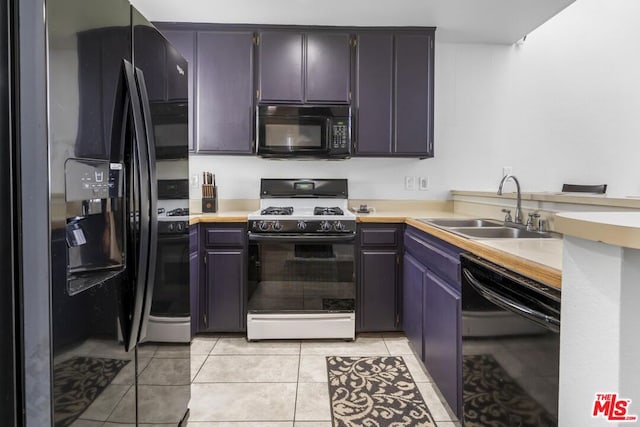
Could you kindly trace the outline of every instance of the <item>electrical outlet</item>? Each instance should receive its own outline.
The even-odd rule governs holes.
[[[411,176],[405,176],[404,180],[405,186],[405,190],[409,191],[413,191],[416,189],[415,186],[415,177]]]
[[[419,177],[419,190],[424,191],[428,190],[429,177]]]
[[[198,174],[195,174],[191,175],[191,188],[194,189],[198,189],[199,187],[199,176]]]
[[[502,175],[503,177],[507,175],[511,175],[512,173],[512,167],[510,166],[503,166],[502,171]]]

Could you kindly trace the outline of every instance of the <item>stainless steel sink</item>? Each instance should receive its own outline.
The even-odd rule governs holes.
[[[496,220],[486,219],[439,218],[433,219],[420,219],[419,221],[435,226],[459,235],[466,238],[475,239],[515,239],[538,238],[549,238],[556,237],[559,235],[548,232],[541,232],[527,231],[526,229],[515,226],[506,226],[501,222]]]
[[[528,238],[548,238],[555,237],[551,234],[542,232],[533,232],[518,228],[508,227],[502,227],[486,228],[480,227],[452,227],[448,230],[466,237],[482,239],[503,238],[513,238],[517,239]]]
[[[494,220],[482,219],[465,219],[445,218],[440,219],[432,219],[420,220],[420,221],[437,226],[450,228],[448,227],[501,227],[502,223]]]

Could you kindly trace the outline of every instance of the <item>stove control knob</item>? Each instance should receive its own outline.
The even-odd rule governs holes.
[[[262,231],[266,231],[269,229],[270,223],[266,221],[260,221],[258,224],[259,229]]]
[[[278,231],[279,231],[283,228],[282,224],[278,221],[275,221],[272,225],[273,230]]]
[[[320,229],[323,231],[330,231],[332,228],[332,226],[328,221],[324,220],[326,221],[322,221],[320,225]]]
[[[176,224],[176,229],[178,232],[182,232],[184,229],[184,224],[181,222],[180,222]]]
[[[297,228],[302,231],[304,231],[307,227],[307,223],[305,221],[301,220],[297,222]]]
[[[169,232],[173,232],[174,230],[174,225],[173,223],[169,223],[168,226],[168,230]]]
[[[334,229],[337,231],[343,231],[345,229],[345,225],[339,221],[335,221],[334,224]]]

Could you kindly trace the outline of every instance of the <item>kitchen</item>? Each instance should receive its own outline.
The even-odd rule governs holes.
[[[493,40],[448,33],[445,25],[420,21],[421,9],[410,9],[406,16],[390,14],[387,9],[361,6],[372,15],[351,13],[335,20],[323,19],[321,14],[304,13],[309,4],[291,9],[291,19],[275,18],[257,5],[219,10],[213,6],[175,8],[171,3],[134,3],[151,21],[184,22],[208,21],[238,23],[326,25],[436,25],[435,50],[435,155],[432,159],[353,158],[343,161],[271,161],[252,156],[223,156],[192,154],[189,161],[190,178],[208,170],[215,171],[220,215],[229,210],[250,212],[256,209],[260,178],[340,178],[349,180],[349,207],[365,203],[382,211],[397,211],[401,217],[427,218],[429,212],[444,212],[447,204],[469,206],[483,201],[494,207],[479,215],[502,220],[501,207],[513,209],[515,202],[509,197],[502,199],[487,196],[496,191],[504,168],[510,168],[520,181],[525,192],[559,192],[563,183],[608,183],[607,198],[628,200],[618,206],[598,206],[585,208],[591,210],[616,210],[635,209],[632,198],[639,193],[633,160],[637,151],[634,137],[640,133],[632,114],[638,110],[638,86],[634,79],[639,63],[637,55],[626,47],[626,41],[634,39],[638,8],[632,1],[609,3],[579,0],[521,40],[517,38],[496,45]],[[567,204],[567,199],[537,200],[524,194],[524,210],[578,210],[588,205]],[[46,262],[36,264],[30,273],[35,282],[46,280]],[[189,186],[192,211],[201,204],[199,183]],[[35,212],[24,212],[25,217],[32,216],[33,232],[47,234]],[[29,252],[34,259],[49,259],[35,240]],[[39,141],[43,127],[33,126],[22,132]],[[416,201],[422,201],[422,213],[408,215]],[[27,179],[47,183],[47,177],[35,173]],[[480,193],[449,193],[453,190],[484,190]],[[589,390],[589,394],[614,392],[623,390]],[[426,190],[419,190],[419,178],[425,178]],[[29,300],[35,308],[45,301]],[[34,157],[42,154],[36,150],[28,155]],[[413,184],[407,183],[405,177],[413,177]],[[620,396],[635,399],[633,393]],[[45,272],[36,267],[42,264]]]

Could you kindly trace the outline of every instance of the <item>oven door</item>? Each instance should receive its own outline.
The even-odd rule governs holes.
[[[325,235],[291,235],[257,235],[249,233],[249,263],[247,333],[247,340],[278,339],[324,339],[328,338],[353,340],[355,336],[355,301],[356,295],[354,271],[354,235],[329,236]]]
[[[189,286],[189,234],[173,234],[169,235],[158,235],[157,259],[154,291],[151,308],[151,316],[158,318],[180,318],[189,319],[190,315]]]
[[[354,313],[356,292],[354,266],[354,235],[342,236],[261,236],[249,234],[249,268],[248,313]]]

